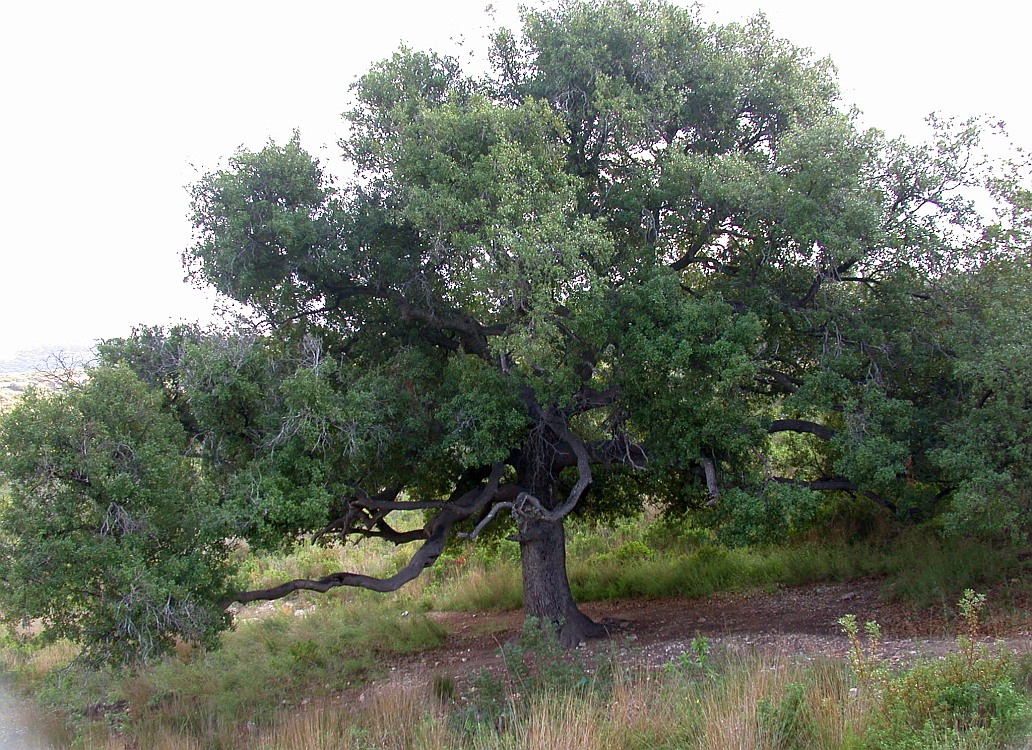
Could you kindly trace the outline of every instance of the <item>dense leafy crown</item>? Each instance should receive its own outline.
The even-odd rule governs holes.
[[[975,217],[957,191],[973,179],[960,166],[976,142],[975,130],[945,126],[935,147],[917,148],[856,129],[851,115],[839,109],[832,66],[775,37],[762,17],[743,25],[707,27],[693,11],[662,3],[568,2],[553,10],[527,11],[521,36],[503,29],[494,36],[492,74],[480,80],[463,75],[456,60],[404,49],[360,79],[343,146],[357,177],[339,189],[297,141],[235,155],[228,169],[208,175],[194,190],[198,242],[188,255],[195,276],[259,311],[284,334],[294,329],[319,338],[334,371],[321,397],[343,400],[336,409],[311,408],[337,424],[326,434],[348,435],[346,464],[335,475],[382,489],[392,481],[446,490],[455,474],[522,450],[537,408],[558,410],[581,438],[624,446],[625,466],[647,461],[655,478],[674,471],[701,487],[703,461],[717,462],[736,484],[763,486],[754,450],[767,443],[771,425],[831,439],[808,481],[830,480],[898,500],[912,489],[915,410],[948,374],[927,327],[941,320],[926,296],[957,264]]]

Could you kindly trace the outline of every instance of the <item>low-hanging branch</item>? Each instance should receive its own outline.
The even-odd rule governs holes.
[[[843,477],[824,477],[814,480],[800,480],[783,477],[771,477],[771,481],[783,484],[789,484],[816,491],[841,491],[861,494],[881,506],[892,512],[896,512],[897,506],[892,502],[869,490],[862,490],[853,482]]]
[[[778,419],[772,421],[768,427],[768,433],[773,434],[779,432],[790,432],[807,433],[812,434],[824,440],[831,440],[835,434],[834,430],[823,425],[808,420],[792,419]]]
[[[322,593],[341,586],[359,587],[378,592],[394,591],[415,578],[425,569],[434,564],[441,554],[455,524],[477,513],[496,496],[505,467],[504,463],[498,462],[492,468],[491,474],[483,486],[469,491],[442,509],[425,527],[426,540],[405,566],[394,575],[384,578],[349,572],[337,572],[318,579],[295,579],[271,588],[240,592],[222,604],[227,607],[234,602],[244,604],[256,601],[279,599],[296,591],[313,591]]]

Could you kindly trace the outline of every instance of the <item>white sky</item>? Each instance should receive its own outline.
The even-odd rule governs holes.
[[[207,318],[211,299],[184,283],[179,253],[190,242],[186,185],[242,145],[259,149],[270,137],[282,142],[298,127],[305,145],[333,162],[350,83],[373,62],[389,55],[400,44],[455,52],[454,40],[465,36],[468,48],[482,49],[483,32],[493,24],[484,12],[487,0],[357,2],[353,0],[118,2],[111,0],[11,0],[0,9],[0,138],[4,150],[0,197],[0,359],[30,345],[77,344],[128,333],[134,323],[158,324]],[[1027,4],[998,0],[962,4],[921,0],[870,0],[864,3],[797,0],[718,0],[702,9],[706,19],[730,23],[763,9],[779,34],[837,62],[845,101],[863,109],[866,122],[894,134],[923,135],[923,117],[933,110],[960,116],[987,114],[1006,120],[1016,142],[1032,147],[1032,107],[1028,94],[1028,34],[1032,13]],[[499,22],[516,23],[516,0],[493,0]]]

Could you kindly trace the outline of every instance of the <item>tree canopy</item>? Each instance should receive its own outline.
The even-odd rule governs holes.
[[[472,537],[508,517],[521,548],[527,614],[559,628],[566,643],[600,632],[575,606],[566,578],[562,519],[572,512],[616,512],[650,503],[705,511],[730,539],[762,542],[805,524],[830,492],[856,493],[907,519],[947,517],[960,529],[990,495],[1014,528],[1024,528],[1029,492],[1029,370],[1015,365],[1029,357],[1027,195],[1010,171],[987,172],[979,157],[979,124],[937,121],[935,142],[917,146],[857,127],[855,113],[841,106],[832,65],[777,37],[761,15],[745,24],[708,25],[691,9],[645,0],[567,0],[547,10],[525,10],[522,29],[494,34],[487,76],[467,76],[456,59],[403,48],[358,80],[341,147],[350,177],[336,182],[299,140],[239,152],[192,187],[195,242],[185,255],[191,277],[255,311],[258,334],[146,330],[102,349],[107,362],[121,362],[164,395],[162,408],[184,425],[235,534],[273,543],[305,534],[376,537],[419,545],[409,564],[386,581],[344,572],[235,596],[241,602],[349,584],[388,591],[417,576],[459,531]],[[1011,211],[990,221],[977,212],[968,191],[977,186]],[[425,529],[398,531],[390,515],[403,509],[427,512]]]

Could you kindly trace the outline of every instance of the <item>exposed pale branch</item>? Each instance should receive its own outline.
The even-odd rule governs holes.
[[[592,481],[592,474],[590,466],[590,460],[586,446],[581,439],[572,433],[564,421],[560,421],[556,426],[560,437],[569,444],[576,456],[577,461],[578,479],[569,493],[565,502],[549,514],[545,519],[553,522],[562,519],[574,509],[585,491]]]
[[[515,505],[511,502],[506,501],[495,504],[490,511],[475,527],[471,532],[465,533],[461,532],[457,535],[461,538],[467,538],[474,541],[479,535],[491,522],[500,511],[504,509],[511,509]]]
[[[717,483],[716,470],[713,460],[707,457],[703,457],[701,461],[705,474],[709,498],[707,505],[713,505],[720,497],[720,491]]]

